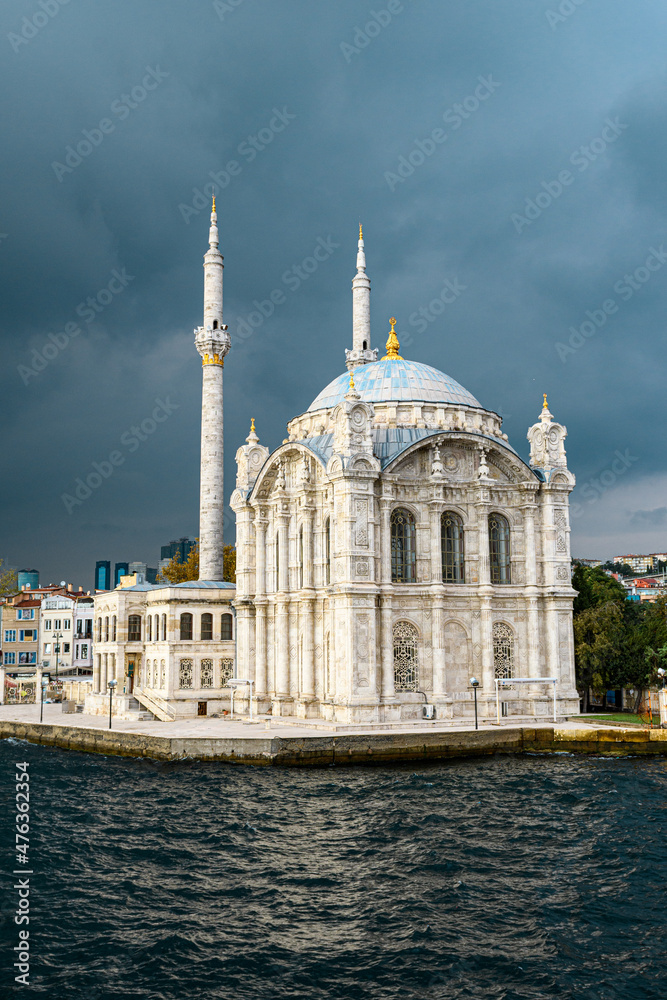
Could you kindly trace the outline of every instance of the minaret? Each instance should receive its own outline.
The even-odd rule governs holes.
[[[223,375],[224,357],[230,347],[230,336],[222,322],[223,310],[223,258],[220,252],[215,197],[212,207],[209,237],[209,248],[204,258],[204,325],[195,329],[195,346],[202,359],[202,408],[201,431],[199,560],[199,580],[204,581],[223,581],[223,529],[224,507],[223,476]]]
[[[349,370],[367,363],[377,361],[377,350],[371,350],[370,327],[370,280],[366,272],[366,263],[362,227],[360,223],[359,230],[357,261],[357,272],[352,282],[353,302],[353,346],[351,350],[346,350],[346,365]]]

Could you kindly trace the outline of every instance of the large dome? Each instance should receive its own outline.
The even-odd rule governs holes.
[[[446,403],[481,408],[481,404],[470,393],[451,377],[425,364],[400,359],[386,359],[357,367],[353,371],[355,388],[363,400],[371,403],[388,402],[413,402]],[[309,407],[308,412],[334,407],[342,401],[349,389],[350,373],[346,372],[336,378],[323,389]]]

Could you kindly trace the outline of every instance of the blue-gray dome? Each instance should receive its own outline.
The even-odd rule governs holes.
[[[355,389],[364,401],[374,403],[394,401],[410,402],[447,403],[480,408],[481,404],[470,393],[451,377],[427,365],[407,360],[387,359],[360,366],[353,370]],[[349,372],[344,372],[323,389],[309,407],[308,412],[334,407],[342,401],[349,389]]]

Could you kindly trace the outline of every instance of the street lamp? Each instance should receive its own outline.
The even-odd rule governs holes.
[[[109,704],[109,731],[112,727],[112,699],[114,691],[117,685],[117,681],[113,679],[108,682],[109,696],[110,699]]]
[[[475,723],[475,729],[478,730],[478,718],[477,695],[477,690],[479,686],[479,680],[473,676],[470,680],[470,684],[473,689],[474,693],[474,701]]]
[[[43,720],[43,713],[44,697],[49,681],[47,677],[42,676],[40,685],[41,691],[40,714],[40,724]]]

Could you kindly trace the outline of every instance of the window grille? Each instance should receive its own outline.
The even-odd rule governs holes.
[[[510,530],[508,520],[500,514],[490,514],[489,521],[490,574],[491,584],[511,584],[510,541]]]
[[[394,684],[396,692],[402,692],[417,691],[419,686],[418,654],[417,643],[418,631],[410,622],[397,622],[393,629],[394,657]]]
[[[234,660],[226,658],[221,660],[220,686],[223,687],[227,686],[228,682],[234,677]]]
[[[416,579],[416,536],[415,519],[409,511],[400,508],[394,510],[391,515],[391,558],[392,582],[414,583]]]
[[[507,624],[500,622],[495,622],[492,628],[494,668],[495,677],[504,679],[513,677],[513,633],[511,629]]]
[[[214,686],[213,681],[213,659],[204,659],[201,661],[200,688],[211,688]]]
[[[444,583],[465,583],[464,540],[463,522],[459,515],[451,511],[445,511],[441,517],[441,542],[442,564],[442,578]]]
[[[193,688],[193,663],[192,659],[180,659],[179,678],[179,684],[180,688],[185,689]]]

